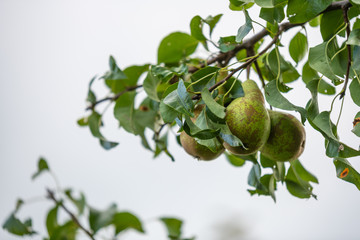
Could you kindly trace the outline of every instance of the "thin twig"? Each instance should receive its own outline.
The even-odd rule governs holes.
[[[103,102],[108,101],[115,101],[122,95],[128,92],[133,91],[137,89],[142,87],[142,85],[135,85],[137,86],[132,86],[128,87],[122,91],[111,97],[107,97],[99,100],[93,103],[85,109],[88,110],[92,110],[96,107],[95,106]]]
[[[267,52],[277,41],[279,37],[283,32],[287,30],[287,28],[279,26],[279,30],[270,43],[260,52],[255,56],[254,57],[249,59],[244,63],[230,72],[224,79],[218,82],[209,88],[209,90],[210,92],[217,88],[219,86],[226,82],[229,79],[237,72],[244,68],[245,68],[249,65],[250,65],[260,56]],[[191,98],[194,100],[200,99],[201,95],[199,94],[195,95]],[[297,24],[297,26],[301,26],[301,24]]]
[[[218,53],[215,57],[211,58],[205,63],[202,64],[198,67],[190,67],[188,72],[192,73],[198,70],[199,69],[212,64],[216,62],[223,63],[227,62],[231,59],[236,56],[236,55],[240,50],[249,48],[250,47],[255,45],[255,44],[266,36],[270,34],[270,32],[268,32],[265,28],[261,30],[261,31],[254,35],[250,38],[246,39],[240,44],[236,45],[236,47],[231,51],[224,53]],[[353,5],[348,1],[350,0],[342,0],[344,1],[334,2],[322,12],[319,15],[323,13],[345,8],[349,8]],[[279,28],[283,28],[285,32],[286,31],[296,26],[305,24],[306,23],[297,24],[293,24],[289,22],[286,22],[279,25]]]
[[[346,46],[347,47],[348,57],[347,68],[346,72],[344,85],[341,91],[340,99],[342,99],[345,95],[349,79],[350,70],[352,57],[351,54],[351,47],[348,43]],[[343,13],[344,21],[346,25],[347,40],[349,39],[350,31],[351,33],[350,26],[348,15],[348,11],[349,7],[343,7]]]
[[[88,230],[82,225],[74,214],[60,201],[56,199],[55,195],[53,191],[49,189],[47,189],[47,198],[52,200],[66,212],[71,218],[74,223],[89,236],[90,239],[95,240],[95,239],[92,233]]]

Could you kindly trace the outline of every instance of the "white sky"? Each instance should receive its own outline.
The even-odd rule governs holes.
[[[43,176],[34,182],[29,181],[40,155],[45,156],[60,180],[62,186],[84,191],[90,205],[103,209],[115,201],[121,210],[129,210],[138,215],[144,222],[148,235],[143,236],[130,232],[123,236],[124,240],[146,239],[153,240],[165,239],[165,231],[155,218],[162,216],[176,216],[185,220],[185,236],[198,236],[198,240],[240,239],[238,231],[244,231],[243,239],[356,239],[359,235],[360,195],[355,186],[337,179],[332,161],[325,156],[322,137],[307,125],[307,146],[301,158],[303,165],[318,177],[321,185],[316,185],[314,190],[319,199],[302,200],[291,196],[283,185],[277,192],[277,205],[268,197],[251,197],[247,192],[247,177],[251,164],[239,169],[230,166],[223,157],[211,162],[198,162],[183,152],[172,138],[170,149],[178,161],[172,163],[165,155],[153,161],[151,153],[142,148],[138,139],[117,129],[110,110],[106,114],[104,134],[110,139],[120,141],[120,146],[110,151],[103,150],[87,129],[78,128],[75,121],[85,114],[85,101],[88,81],[96,74],[101,74],[108,69],[108,55],[113,54],[121,68],[131,65],[156,62],[157,46],[162,38],[173,31],[189,31],[189,23],[192,17],[198,14],[204,17],[221,13],[226,13],[213,35],[234,35],[244,20],[242,14],[228,11],[228,0],[187,1],[160,0],[106,1],[1,0],[0,5],[0,107],[1,114],[0,137],[0,218],[1,224],[13,208],[17,197],[27,199],[45,194],[44,186],[54,187],[51,177]],[[352,118],[360,109],[352,104],[347,94],[339,133],[343,141],[357,148],[360,140],[351,133]],[[20,211],[20,217],[34,216],[34,228],[44,232],[44,214],[50,206],[45,200],[27,205]],[[299,92],[290,94],[293,102],[303,106],[310,96],[300,80],[291,86],[300,87]],[[311,47],[320,41],[318,32],[309,30]],[[0,229],[0,239],[17,239]],[[329,109],[329,98],[321,97],[323,110]],[[235,233],[233,237],[221,235],[222,228]],[[284,43],[297,31],[285,32]],[[350,161],[360,170],[359,158],[354,158]],[[93,87],[102,88],[100,82]]]

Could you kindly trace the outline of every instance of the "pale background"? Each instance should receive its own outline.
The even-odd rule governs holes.
[[[100,75],[108,69],[108,56],[113,54],[121,68],[134,64],[155,63],[158,44],[163,37],[173,31],[189,32],[189,23],[192,17],[198,14],[204,17],[221,13],[225,15],[215,31],[215,40],[219,35],[235,35],[238,27],[245,22],[241,14],[228,10],[228,0],[179,1],[159,0],[107,1],[0,0],[0,109],[1,115],[0,134],[0,218],[1,224],[13,209],[17,198],[29,199],[45,195],[45,186],[54,187],[53,180],[48,176],[42,176],[34,182],[30,182],[30,176],[36,169],[36,164],[39,156],[45,156],[60,180],[62,186],[84,191],[91,206],[103,209],[115,201],[121,210],[130,210],[143,220],[148,234],[144,236],[132,232],[124,233],[122,240],[144,239],[155,240],[165,239],[165,229],[156,219],[161,216],[176,216],[185,220],[184,231],[187,237],[195,235],[201,240],[266,239],[359,239],[360,194],[356,187],[336,178],[332,160],[325,157],[323,138],[306,124],[308,136],[306,150],[301,158],[304,166],[318,177],[321,185],[315,185],[314,192],[318,195],[318,199],[301,200],[291,196],[283,185],[276,193],[278,201],[275,205],[270,197],[251,197],[247,192],[247,177],[251,163],[242,168],[234,168],[227,163],[224,157],[212,162],[197,162],[182,151],[172,138],[170,149],[178,161],[172,163],[165,155],[153,161],[151,153],[141,147],[139,139],[117,129],[110,109],[105,118],[106,128],[103,133],[111,140],[120,141],[120,146],[110,151],[103,150],[87,129],[78,128],[75,121],[85,114],[85,101],[88,81],[96,74]],[[356,149],[360,141],[350,132],[352,119],[359,108],[352,104],[348,94],[339,131],[343,140]],[[46,201],[39,201],[25,206],[18,214],[22,218],[33,216],[35,229],[44,232],[44,215],[50,204]],[[298,92],[290,94],[294,103],[304,106],[310,95],[300,80],[291,86],[299,86]],[[320,41],[318,31],[310,31],[312,47]],[[0,229],[0,239],[17,239]],[[298,29],[284,34],[284,44],[296,33]],[[329,98],[322,98],[322,110],[329,109]],[[350,160],[360,171],[359,157]],[[103,94],[101,82],[94,85]],[[32,238],[40,240],[40,235]],[[286,48],[281,52],[286,55]]]

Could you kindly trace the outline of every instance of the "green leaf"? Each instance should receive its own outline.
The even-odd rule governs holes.
[[[246,10],[244,11],[245,17],[245,24],[241,26],[238,30],[237,35],[235,41],[238,43],[240,43],[246,35],[250,32],[253,27],[252,25],[252,21]]]
[[[309,63],[310,67],[314,69],[316,71],[321,73],[325,76],[331,80],[334,85],[337,85],[341,83],[340,79],[334,73],[330,64],[330,59],[328,56],[328,42],[324,42],[312,48],[310,48],[309,55]]]
[[[357,124],[353,127],[352,131],[356,136],[360,137],[360,124],[359,123]]]
[[[335,141],[338,141],[337,137],[333,134],[332,125],[330,118],[330,112],[328,111],[323,111],[318,116],[317,115],[313,121],[314,124],[329,138]]]
[[[174,218],[164,217],[159,219],[164,223],[168,233],[168,237],[172,239],[179,239],[181,236],[181,230],[183,222],[181,220]]]
[[[109,208],[103,211],[100,211],[93,208],[90,208],[89,219],[89,225],[91,229],[95,233],[102,228],[110,225],[111,223],[112,225],[113,218],[115,214],[117,211],[117,206],[114,204],[112,204]]]
[[[298,32],[293,38],[290,42],[289,47],[289,52],[293,60],[297,63],[302,60],[305,56],[307,52],[308,46],[307,39],[305,35],[300,32]]]
[[[224,14],[219,14],[215,16],[213,17],[214,16],[209,16],[203,21],[208,24],[210,29],[210,36],[211,36],[214,29],[216,25],[219,21],[223,15]]]
[[[221,119],[224,119],[226,114],[225,113],[226,108],[222,106],[215,101],[207,88],[204,88],[201,93],[202,99],[211,112],[215,115]]]
[[[326,155],[331,158],[339,157],[344,158],[348,158],[358,156],[360,156],[360,151],[354,149],[350,147],[343,143],[330,139],[327,140],[326,149]]]
[[[111,142],[105,139],[101,133],[100,130],[100,126],[102,125],[101,116],[100,114],[94,111],[89,117],[89,127],[91,132],[93,136],[99,139],[101,145],[104,149],[108,150],[118,145],[118,143],[116,142]]]
[[[191,82],[192,82],[191,86],[194,92],[201,92],[204,88],[208,88],[215,84],[215,80],[217,75],[217,73],[220,69],[216,67],[209,66],[196,71],[191,77]]]
[[[318,87],[318,92],[326,95],[333,95],[337,92],[336,91],[335,87],[326,82],[325,80],[321,79],[320,79]]]
[[[20,221],[14,214],[11,214],[6,220],[3,225],[2,228],[6,230],[10,233],[20,236],[31,235],[35,234],[34,230],[33,232],[31,225],[32,227],[31,221],[30,219],[24,222]]]
[[[190,23],[191,36],[198,40],[204,45],[205,49],[209,50],[206,43],[206,39],[207,40],[203,33],[203,23],[204,23],[203,19],[199,16],[198,15],[194,17],[193,17]]]
[[[337,177],[345,181],[352,183],[360,190],[360,175],[352,166],[346,159],[342,158],[335,158],[334,160],[334,164],[336,168],[336,173]]]
[[[306,62],[303,67],[302,72],[302,79],[307,85],[310,81],[314,80],[318,80],[320,78],[318,74],[315,70],[310,67],[309,62]]]
[[[161,102],[163,104],[167,105],[167,107],[173,109],[170,111],[174,112],[177,112],[177,114],[184,114],[188,116],[193,116],[192,111],[191,113],[191,108],[193,108],[193,104],[191,98],[184,96],[187,94],[186,90],[185,88],[185,92],[183,92],[185,95],[182,96],[183,98],[182,100],[180,96],[179,95],[178,90],[175,90],[166,96]],[[186,98],[190,99],[191,103],[186,101]],[[163,107],[160,103],[160,109],[165,107]],[[191,105],[192,102],[192,107]]]
[[[279,6],[271,8],[261,8],[260,14],[259,17],[267,21],[268,22],[273,23],[275,22],[280,23],[285,17],[284,9],[284,5],[280,5],[282,6]]]
[[[52,235],[54,231],[59,225],[57,220],[58,210],[59,206],[57,204],[55,207],[50,210],[49,211],[46,218],[46,226],[48,233],[49,236],[53,236]]]
[[[149,98],[158,102],[160,102],[160,97],[161,97],[163,93],[162,89],[163,85],[167,86],[167,82],[173,78],[175,74],[173,72],[166,68],[159,66],[151,66],[145,79],[143,83],[143,87]]]
[[[309,179],[316,181],[318,180],[312,175],[305,170],[299,162],[293,161],[289,169],[285,179],[287,190],[294,196],[295,196],[299,198],[310,198],[311,196],[315,198],[316,200],[316,194],[315,196],[312,192],[313,187],[309,184]]]
[[[59,227],[54,230],[52,235],[50,236],[50,240],[74,240],[76,239],[76,235],[78,228],[78,226],[74,221],[70,220],[63,225]]]
[[[88,117],[84,117],[82,118],[77,120],[77,124],[82,127],[87,126],[88,126]]]
[[[304,180],[310,182],[319,183],[318,180],[313,174],[306,170],[300,162],[299,160],[295,160],[291,162],[291,164],[294,168],[298,176],[299,177]]]
[[[110,56],[109,59],[109,63],[110,71],[109,71],[103,76],[101,77],[104,78],[106,80],[119,80],[126,79],[127,77],[122,70],[118,67],[114,58],[112,57],[114,56]]]
[[[349,37],[347,41],[347,44],[352,45],[360,46],[360,29],[353,29],[351,32]]]
[[[211,129],[207,127],[209,126],[202,126],[205,128],[201,128],[197,126],[197,125],[193,123],[189,116],[185,115],[185,120],[184,125],[183,127],[186,133],[191,136],[196,138],[206,140],[211,139],[219,135],[220,129]],[[205,121],[207,120],[202,120],[205,118],[203,114],[200,114],[197,119],[197,122],[201,121]]]
[[[300,113],[301,115],[301,120],[303,124],[306,120],[306,111],[304,108],[296,106],[291,103],[283,96],[282,96],[277,87],[276,81],[274,80],[268,83],[265,87],[265,92],[266,92],[265,96],[268,103],[274,107],[279,108],[285,110],[296,111]]]
[[[343,14],[342,10],[335,10],[337,11],[332,11],[324,13],[321,18],[320,25],[320,30],[323,40],[323,41],[327,41],[332,37],[343,27],[345,23],[344,22]],[[344,35],[344,30],[341,35]]]
[[[46,160],[44,158],[40,157],[40,159],[38,161],[38,167],[37,172],[32,175],[32,180],[33,180],[38,177],[38,176],[44,172],[48,171],[50,170]]]
[[[75,198],[72,194],[72,190],[71,189],[67,189],[63,192],[65,192],[65,194],[70,200],[77,208],[80,215],[83,214],[86,204],[86,202],[85,197],[83,193],[80,193],[80,197],[79,198]]]
[[[224,53],[228,52],[234,49],[237,43],[236,40],[236,36],[228,36],[226,37],[220,37],[219,41],[218,42],[220,51]]]
[[[350,94],[353,101],[356,105],[360,106],[360,84],[358,79],[354,78],[351,83],[349,87],[350,90]]]
[[[306,22],[312,19],[322,12],[324,10],[332,3],[332,0],[318,0],[316,1],[312,0],[289,0],[288,2],[287,15],[288,16],[291,23],[301,23]]]
[[[167,105],[162,101],[160,103],[160,114],[162,118],[165,123],[171,123],[177,118],[178,114],[178,112],[174,109],[171,107]]]
[[[309,21],[309,25],[312,27],[316,27],[320,25],[321,17],[323,15],[320,15],[316,17]]]
[[[276,166],[276,162],[266,157],[262,154],[260,154],[260,162],[262,167],[267,168],[274,168]]]
[[[278,75],[279,67],[279,61],[280,63],[280,75],[282,82],[287,83],[294,81],[299,78],[299,74],[295,68],[280,55],[276,49],[272,51],[266,56],[265,61],[266,66],[269,67],[272,72],[274,76],[272,79],[276,76]]]
[[[189,93],[188,93],[183,80],[181,78],[180,81],[178,83],[177,92],[176,90],[178,97],[179,101],[182,107],[188,112],[189,112],[194,108],[194,104]]]
[[[109,79],[105,80],[106,85],[110,88],[112,92],[116,94],[120,92],[125,90],[127,87],[131,87],[136,86],[139,79],[141,75],[149,69],[149,64],[144,64],[146,65],[138,66],[136,65],[130,66],[125,69],[124,68],[123,74],[125,74],[126,78],[122,79],[112,80],[114,79]]]
[[[240,157],[232,154],[226,153],[225,154],[226,158],[229,162],[232,165],[236,167],[240,167],[244,165],[246,161]]]
[[[159,139],[155,139],[156,144],[156,148],[154,154],[154,158],[160,155],[160,153],[164,152],[171,160],[172,161],[174,162],[175,160],[171,153],[168,150],[167,145],[168,143],[167,138],[168,134],[166,133]]]
[[[158,63],[175,63],[188,56],[195,51],[198,44],[198,40],[191,36],[185,33],[179,32],[174,32],[165,37],[161,42],[158,51]]]
[[[115,233],[116,235],[125,230],[129,229],[133,229],[139,232],[144,233],[144,229],[143,229],[141,221],[134,215],[128,212],[117,212],[113,217],[113,223],[115,227]]]

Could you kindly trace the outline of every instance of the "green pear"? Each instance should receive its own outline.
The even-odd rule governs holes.
[[[264,98],[256,83],[252,80],[247,80],[241,84],[244,91],[244,97],[237,98],[229,104],[226,109],[226,115],[225,120],[232,134],[240,139],[245,147],[240,146],[234,147],[225,142],[224,142],[223,146],[233,154],[242,155],[247,155],[255,153],[266,143],[270,133],[270,118],[266,108]]]
[[[298,158],[302,153],[304,149],[306,137],[305,130],[303,126],[300,121],[296,119],[293,115],[281,112],[269,110],[269,113],[271,121],[271,126],[270,135],[265,145],[262,147],[261,152],[264,156],[272,160],[277,161],[290,161]]]
[[[223,147],[220,148],[215,152],[212,151],[207,147],[198,143],[194,138],[190,136],[184,131],[180,133],[180,141],[182,146],[187,153],[195,158],[199,160],[205,160],[207,161],[215,159],[221,155],[224,151]]]

